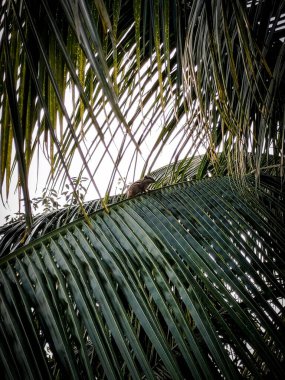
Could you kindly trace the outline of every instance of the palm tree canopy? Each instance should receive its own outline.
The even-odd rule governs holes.
[[[26,214],[30,215],[28,177],[31,162],[39,146],[43,146],[51,167],[50,184],[59,182],[60,175],[69,180],[73,161],[81,162],[82,168],[77,174],[84,173],[92,184],[94,193],[102,197],[98,184],[108,158],[112,164],[108,177],[107,193],[112,192],[112,186],[116,178],[135,178],[153,168],[164,147],[168,147],[171,161],[194,155],[203,147],[206,153],[200,172],[205,173],[209,164],[214,165],[216,173],[230,172],[238,175],[251,171],[260,174],[262,155],[272,154],[274,158],[270,165],[283,177],[284,129],[284,28],[282,22],[284,18],[284,1],[235,1],[215,0],[208,2],[200,0],[178,1],[158,0],[112,1],[62,0],[58,1],[2,0],[0,26],[1,45],[0,54],[2,95],[0,99],[1,121],[1,171],[0,176],[2,193],[9,194],[12,173],[16,170],[26,206]],[[175,144],[169,148],[168,143],[175,137]]]
[[[8,197],[14,174],[24,199],[26,220],[0,229],[0,372],[8,379],[68,378],[153,379],[281,378],[284,373],[284,267],[284,217],[285,27],[285,2],[281,0],[188,0],[56,0],[0,0],[0,185],[2,198]],[[68,181],[76,194],[77,183],[71,177],[88,177],[95,201],[31,219],[29,171],[42,150],[51,165],[46,187],[63,186]],[[117,178],[124,182],[141,178],[144,174],[150,174],[157,180],[151,191],[126,200],[123,195],[112,196]],[[166,148],[170,164],[160,168],[160,161]],[[99,183],[103,177],[107,180],[103,192]]]

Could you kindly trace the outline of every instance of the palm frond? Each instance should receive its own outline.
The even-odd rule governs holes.
[[[254,177],[246,189],[227,176],[166,187],[110,206],[110,213],[100,210],[91,215],[91,225],[80,219],[51,232],[0,260],[1,323],[0,338],[1,369],[11,378],[30,377],[114,378],[157,378],[159,374],[173,379],[192,378],[230,378],[271,376],[278,378],[282,377],[284,360],[284,326],[282,320],[284,316],[284,224],[274,210],[278,203],[278,212],[284,216],[284,192],[270,190],[276,181],[265,180],[265,190],[255,195]],[[15,344],[8,345],[12,338]]]

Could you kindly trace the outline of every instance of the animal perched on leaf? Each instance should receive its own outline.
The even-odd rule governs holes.
[[[140,193],[145,192],[147,188],[150,184],[155,182],[155,181],[152,177],[148,176],[144,176],[144,178],[140,180],[136,181],[132,184],[130,186],[128,189],[127,194],[127,198],[133,197],[134,196]]]

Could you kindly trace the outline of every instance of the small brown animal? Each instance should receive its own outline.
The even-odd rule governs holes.
[[[133,197],[134,196],[140,193],[145,192],[147,188],[150,184],[155,182],[155,181],[152,177],[148,176],[144,176],[144,178],[140,180],[136,181],[132,184],[130,186],[128,189],[127,194],[127,198]]]

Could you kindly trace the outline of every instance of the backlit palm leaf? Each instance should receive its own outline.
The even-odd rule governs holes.
[[[1,187],[9,191],[15,158],[20,170],[20,183],[23,190],[29,214],[27,185],[30,163],[38,145],[43,143],[51,164],[50,185],[58,184],[61,177],[69,178],[75,162],[80,162],[82,169],[91,182],[94,193],[101,198],[105,191],[112,192],[114,180],[127,176],[131,179],[138,177],[138,173],[153,170],[164,148],[169,150],[170,161],[197,155],[202,149],[208,151],[203,166],[213,165],[218,172],[225,169],[238,174],[254,169],[259,176],[262,153],[270,153],[279,160],[284,148],[284,31],[282,21],[284,17],[284,1],[233,1],[216,0],[209,2],[198,0],[170,2],[165,0],[155,1],[75,1],[69,0],[53,1],[39,0],[36,5],[33,1],[2,0],[0,27],[1,43],[0,58],[2,73],[0,80],[3,95],[0,99],[1,119]],[[112,163],[106,186],[101,190],[98,183],[107,161]],[[12,141],[20,141],[20,149],[14,157]],[[275,163],[278,173],[283,177],[283,162]],[[168,146],[173,136],[177,136],[176,144]],[[254,153],[248,162],[248,152]]]

